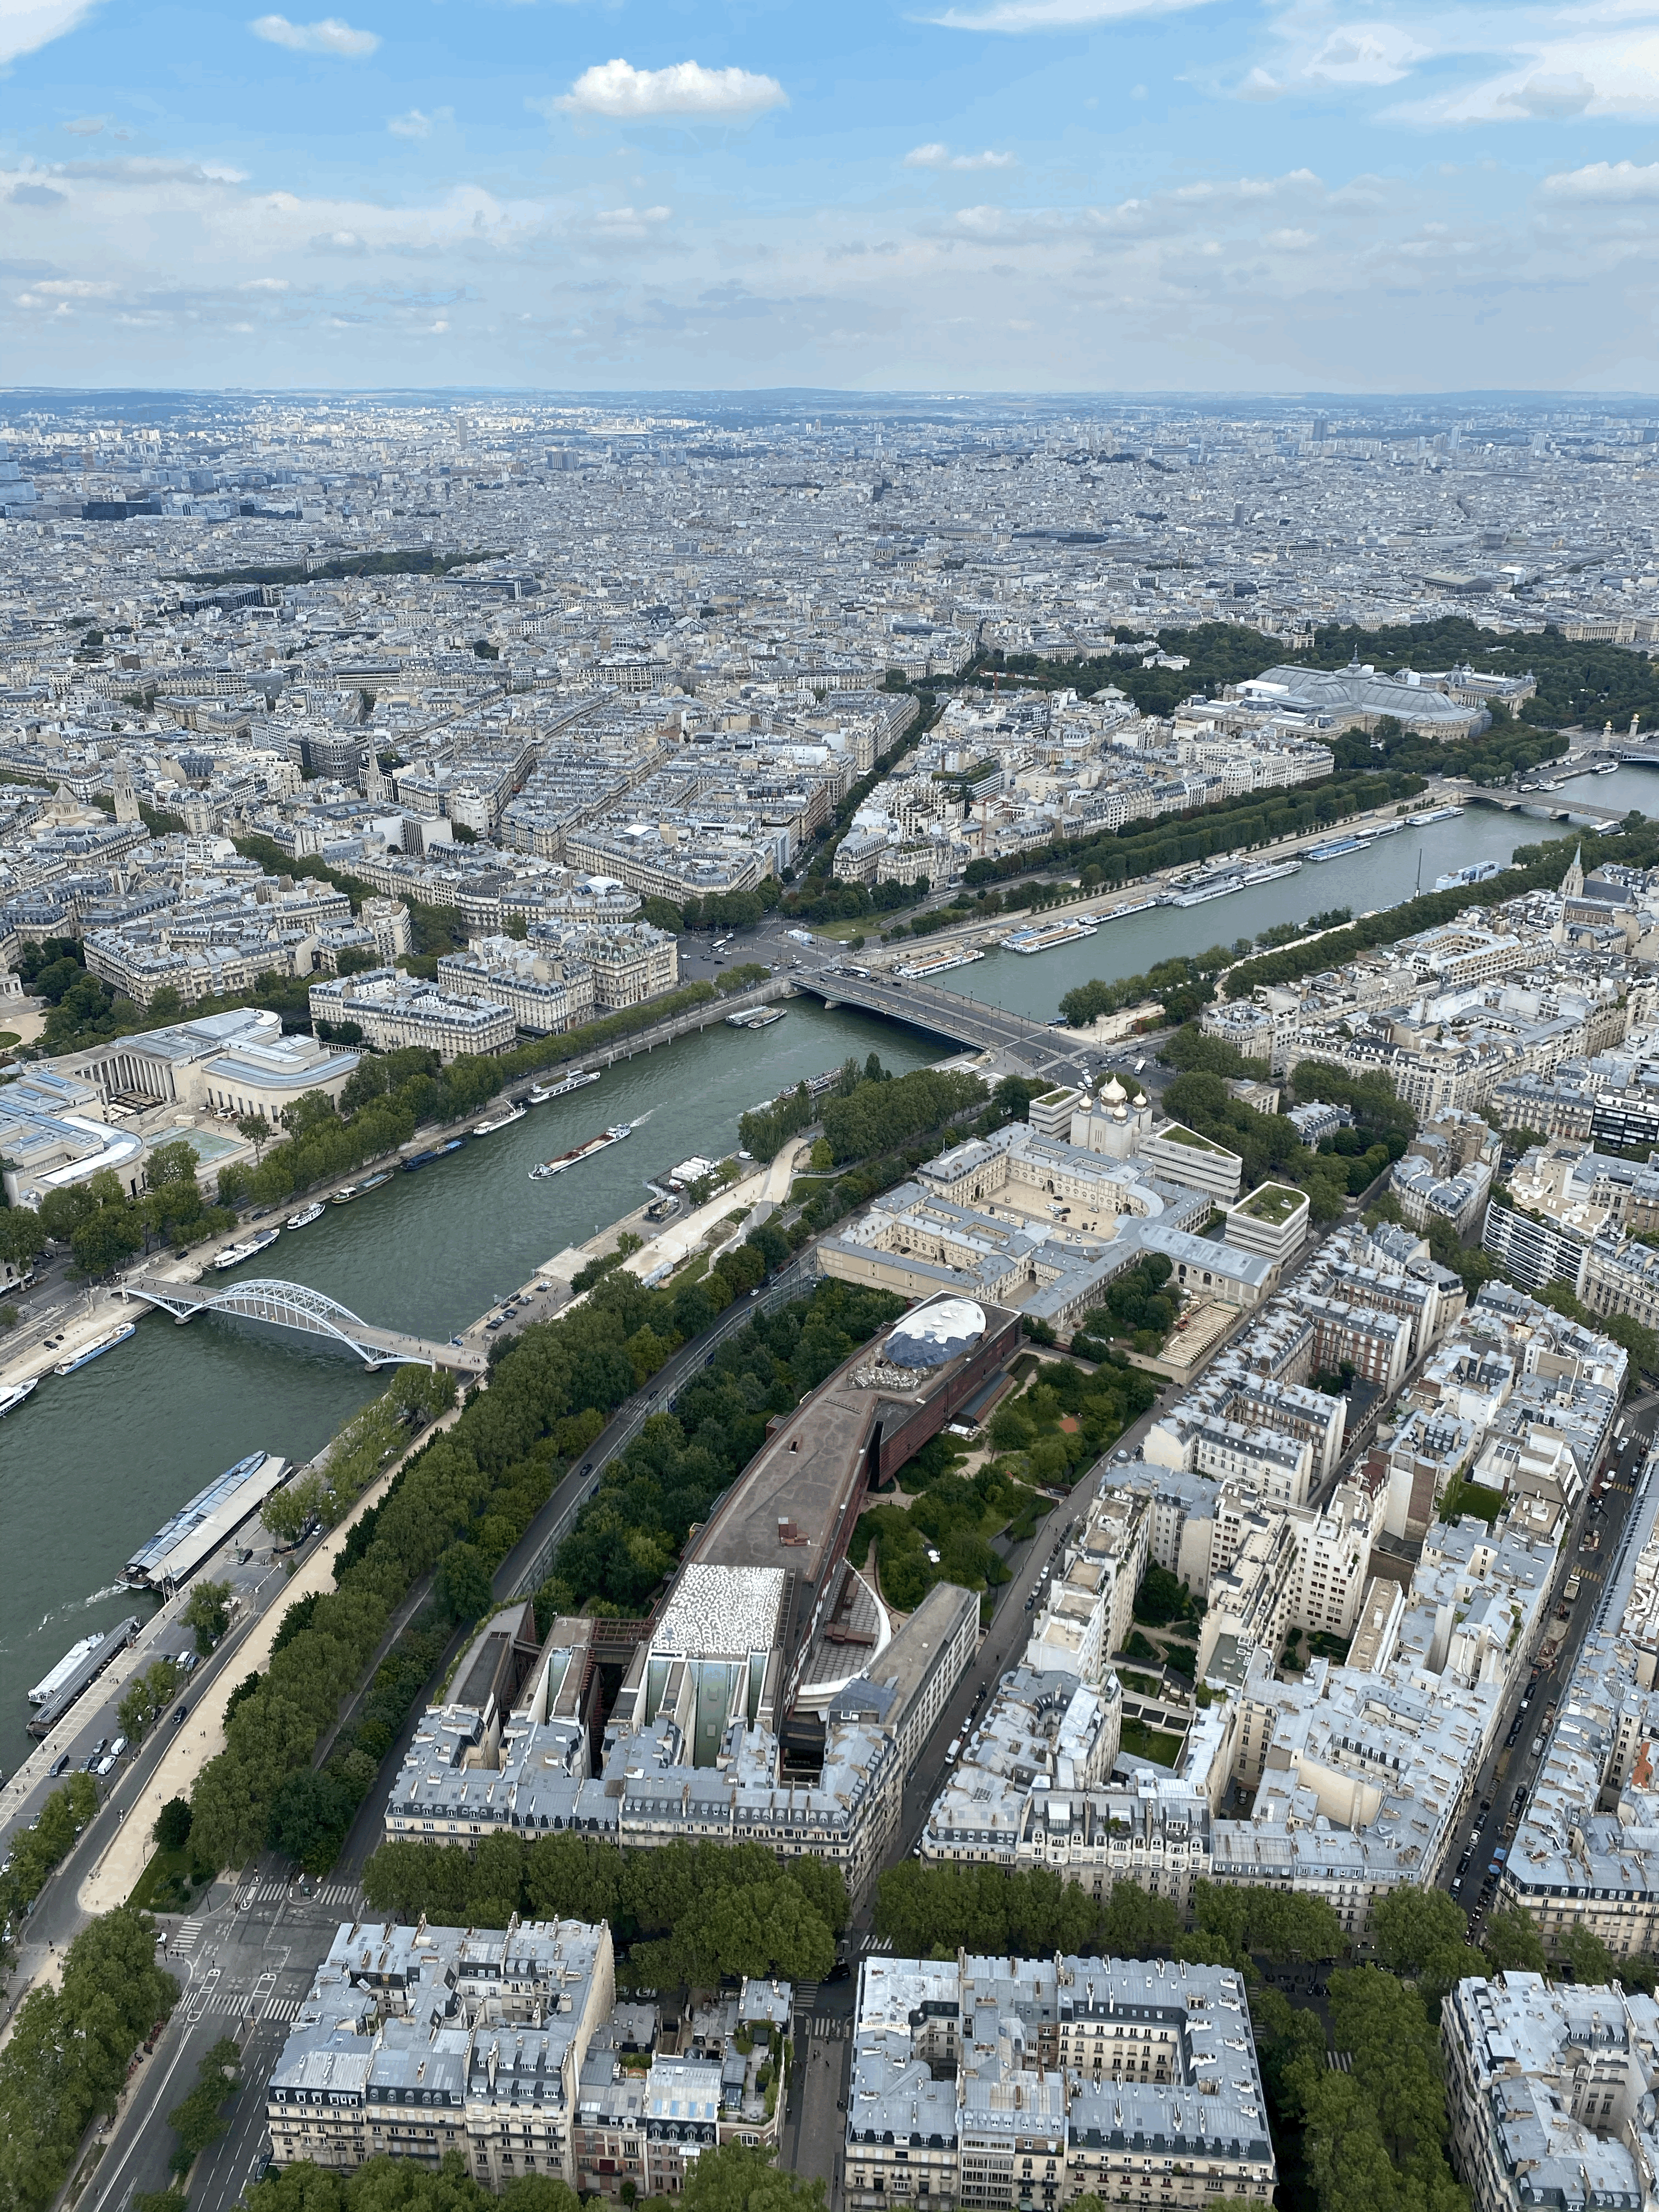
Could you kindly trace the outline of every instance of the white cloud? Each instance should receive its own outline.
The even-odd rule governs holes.
[[[931,143],[914,148],[904,157],[904,167],[956,171],[979,171],[1012,168],[1018,165],[1016,156],[1010,153],[986,150],[973,154],[953,154],[945,143]]]
[[[1626,160],[1615,163],[1598,162],[1575,171],[1553,174],[1544,179],[1543,191],[1564,200],[1597,202],[1659,202],[1659,163],[1638,165]]]
[[[635,120],[667,115],[743,120],[787,102],[783,88],[775,78],[734,67],[708,70],[692,59],[654,70],[635,69],[623,58],[590,67],[574,83],[568,94],[550,104],[568,112]]]
[[[639,230],[666,222],[672,216],[672,209],[664,204],[641,210],[625,206],[599,210],[594,218],[597,223],[608,228],[620,228]]]
[[[1304,74],[1314,86],[1386,86],[1400,81],[1417,62],[1427,57],[1431,49],[1393,22],[1363,22],[1334,28],[1304,64]]]
[[[0,0],[0,66],[40,48],[77,27],[91,11],[94,0]]]
[[[338,17],[328,17],[310,24],[295,24],[279,14],[269,14],[254,20],[248,27],[252,34],[263,40],[295,52],[357,59],[374,54],[381,42],[377,33],[352,27]]]
[[[991,0],[991,4],[974,10],[952,7],[929,20],[944,27],[1013,33],[1035,31],[1076,29],[1133,17],[1172,13],[1209,3],[1209,0]]]
[[[90,137],[100,134],[106,127],[106,118],[88,115],[66,122],[60,127],[68,134],[78,137]]]
[[[430,136],[435,126],[453,120],[453,108],[444,106],[426,113],[417,108],[412,108],[404,114],[387,118],[386,129],[392,134],[407,139],[423,139]]]
[[[1392,119],[1428,125],[1623,117],[1649,118],[1659,116],[1659,24],[1653,22],[1651,0],[1626,0],[1650,19],[1623,29],[1612,27],[1608,20],[1624,10],[1615,3],[1595,12],[1581,8],[1572,35],[1529,38],[1524,26],[1483,41],[1482,52],[1508,52],[1511,65],[1469,85],[1390,110]]]

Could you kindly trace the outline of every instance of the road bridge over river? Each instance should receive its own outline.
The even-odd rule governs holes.
[[[881,976],[856,977],[835,969],[801,969],[791,977],[797,989],[820,996],[827,1006],[848,1006],[881,1014],[972,1049],[1000,1051],[1030,1069],[1031,1074],[1076,1085],[1080,1077],[1079,1040],[1073,1035],[927,982]]]

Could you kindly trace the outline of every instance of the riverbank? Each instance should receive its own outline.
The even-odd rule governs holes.
[[[669,1169],[696,1152],[714,1157],[732,1149],[743,1111],[854,1056],[861,1063],[873,1048],[896,1074],[938,1060],[942,1044],[850,1009],[828,1012],[811,997],[790,999],[787,1018],[756,1033],[725,1026],[730,1000],[717,1002],[706,1028],[663,1044],[642,1034],[618,1043],[599,1083],[540,1106],[484,1139],[323,1215],[241,1268],[208,1277],[216,1288],[257,1274],[312,1286],[366,1319],[442,1342],[473,1326],[516,1285],[536,1286],[536,1298],[518,1321],[537,1321],[558,1309],[545,1262],[635,1214]],[[191,1494],[256,1447],[307,1462],[387,1380],[320,1341],[205,1316],[184,1328],[148,1312],[131,1339],[68,1379],[51,1376],[0,1427],[0,1508],[13,1564],[13,1601],[0,1619],[0,1761],[8,1771],[28,1757],[26,1692],[79,1638],[142,1610],[119,1581],[121,1564]],[[623,1121],[635,1133],[558,1178],[531,1183],[530,1167]],[[64,1296],[51,1333],[83,1312],[86,1291]],[[471,1340],[492,1344],[516,1323]],[[191,1257],[199,1267],[215,1248],[202,1246]]]

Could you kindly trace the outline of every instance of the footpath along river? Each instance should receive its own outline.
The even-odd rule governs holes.
[[[874,1048],[899,1073],[940,1057],[947,1048],[907,1029],[797,998],[785,1021],[753,1034],[718,1026],[608,1071],[599,1084],[530,1112],[525,1120],[283,1237],[245,1271],[314,1285],[369,1321],[445,1337],[528,1279],[537,1264],[638,1206],[645,1178],[696,1152],[715,1155],[733,1146],[739,1114],[795,1080]],[[183,1328],[152,1313],[130,1341],[70,1378],[50,1377],[0,1428],[0,1523],[7,1540],[9,1601],[0,1615],[0,1763],[8,1771],[27,1753],[26,1692],[76,1639],[144,1607],[118,1587],[121,1563],[187,1496],[259,1445],[301,1461],[315,1452],[356,1406],[385,1385],[348,1358],[231,1324],[200,1320]],[[974,997],[1046,1018],[1077,983],[1140,972],[1155,962],[1343,904],[1358,912],[1411,897],[1420,866],[1425,890],[1443,872],[1561,833],[1559,824],[1477,808],[1425,830],[1405,830],[1364,850],[1196,908],[1160,908],[1104,927],[1089,942],[1030,958],[999,951],[940,981]],[[1570,784],[1556,799],[1659,811],[1659,777],[1633,770]],[[540,1184],[527,1181],[528,1166],[621,1120],[641,1122],[634,1136],[566,1175]]]

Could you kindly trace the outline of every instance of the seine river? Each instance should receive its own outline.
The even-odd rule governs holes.
[[[939,1042],[871,1018],[797,999],[784,1022],[754,1034],[719,1026],[611,1069],[599,1085],[531,1112],[525,1121],[283,1238],[260,1263],[261,1271],[320,1287],[366,1319],[435,1337],[450,1334],[529,1277],[538,1264],[640,1204],[645,1179],[695,1152],[718,1154],[735,1144],[738,1115],[790,1083],[873,1048],[898,1073],[940,1056]],[[0,1762],[8,1771],[27,1753],[26,1691],[76,1638],[137,1608],[117,1584],[121,1564],[180,1503],[238,1458],[260,1446],[301,1461],[315,1452],[356,1406],[383,1385],[350,1359],[215,1321],[180,1327],[152,1313],[128,1343],[71,1378],[50,1378],[0,1429],[0,1519],[13,1563],[0,1634]],[[1449,869],[1560,833],[1559,825],[1478,808],[1422,830],[1406,830],[1368,849],[1194,909],[1162,908],[1103,928],[1088,943],[1031,958],[999,951],[944,980],[974,997],[1046,1018],[1067,990],[1096,976],[1114,977],[1340,904],[1358,911],[1396,904]],[[1659,811],[1659,777],[1637,770],[1570,783],[1556,799]],[[635,1135],[563,1177],[532,1184],[528,1166],[622,1119],[636,1122]]]

